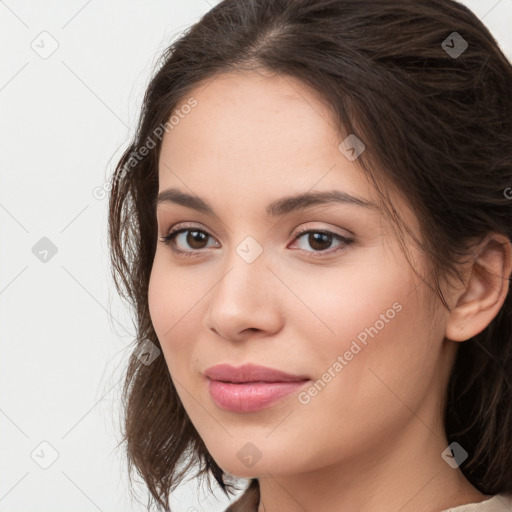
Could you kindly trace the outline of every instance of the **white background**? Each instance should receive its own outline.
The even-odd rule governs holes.
[[[114,449],[119,439],[119,397],[133,330],[130,314],[119,300],[111,282],[106,239],[107,199],[102,197],[102,189],[135,128],[144,89],[159,56],[168,44],[217,2],[213,0],[126,1],[72,0],[65,2],[0,0],[0,143],[0,220],[1,224],[0,297],[0,512],[111,512],[146,509],[130,497],[122,448]],[[464,2],[487,25],[512,61],[512,0],[468,0]],[[197,489],[195,481],[181,486],[170,503],[176,512],[223,511],[228,503],[219,492],[219,502]],[[58,252],[43,264],[31,250],[44,236],[51,240]],[[46,59],[37,54],[51,49],[58,44],[56,51]],[[39,467],[52,461],[53,449],[59,457],[46,470]],[[145,502],[144,488],[140,488],[140,498]]]

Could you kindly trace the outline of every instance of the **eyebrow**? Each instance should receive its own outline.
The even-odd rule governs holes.
[[[378,206],[374,203],[365,199],[354,196],[342,191],[333,190],[324,192],[309,192],[281,198],[269,204],[266,208],[267,215],[274,217],[283,216],[291,212],[305,209],[312,206],[336,203],[347,204],[378,210]],[[211,205],[206,201],[197,196],[183,192],[176,188],[169,188],[159,193],[155,202],[155,206],[166,203],[171,203],[176,204],[218,217]]]

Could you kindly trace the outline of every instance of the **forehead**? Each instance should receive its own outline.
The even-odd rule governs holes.
[[[164,137],[161,151],[159,168],[161,185],[175,183],[177,178],[171,171],[185,173],[191,181],[205,185],[220,181],[232,183],[247,184],[256,180],[262,184],[272,183],[284,187],[292,186],[311,187],[319,180],[334,180],[338,184],[343,184],[334,178],[343,176],[345,186],[360,189],[366,181],[358,168],[337,149],[341,140],[328,106],[312,91],[297,79],[288,76],[263,74],[259,72],[221,74],[203,83],[188,94],[176,107],[177,112],[192,97],[197,105],[180,116],[178,121]]]

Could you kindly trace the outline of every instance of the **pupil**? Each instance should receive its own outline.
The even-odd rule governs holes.
[[[310,233],[309,237],[309,241],[310,245],[313,249],[322,250],[327,249],[330,244],[330,235],[322,233]],[[327,242],[327,245],[324,244]]]
[[[187,242],[191,248],[202,248],[201,242],[202,242],[206,241],[207,237],[208,236],[204,233],[199,231],[189,231],[187,237]]]

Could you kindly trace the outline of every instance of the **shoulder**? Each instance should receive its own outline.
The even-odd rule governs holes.
[[[510,512],[512,509],[512,492],[508,493],[502,493],[494,495],[483,501],[476,503],[467,504],[447,509],[441,512]]]
[[[441,511],[444,512],[512,512],[512,492],[510,493],[501,493],[493,496],[481,502],[462,505]],[[257,479],[253,479],[250,484],[241,496],[226,509],[225,512],[257,512],[259,501],[259,485]]]

